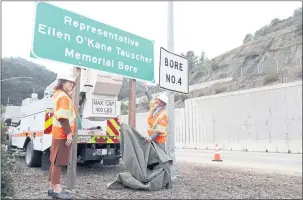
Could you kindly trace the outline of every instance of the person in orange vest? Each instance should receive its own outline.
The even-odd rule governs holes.
[[[167,113],[166,106],[168,102],[168,98],[165,94],[161,94],[154,99],[153,99],[151,94],[148,91],[148,87],[145,83],[145,89],[146,89],[145,93],[149,101],[150,109],[147,121],[148,121],[148,136],[144,139],[148,142],[153,141],[157,143],[161,147],[165,150],[165,146],[167,135],[168,118]]]
[[[75,86],[76,81],[74,77],[68,74],[59,74],[57,78],[58,82],[54,89],[56,90],[53,96],[54,100],[54,114],[52,128],[52,141],[50,158],[51,164],[49,172],[49,179],[48,177],[49,185],[48,196],[59,199],[72,199],[72,195],[66,191],[62,191],[60,183],[61,179],[62,167],[68,165],[71,148],[72,140],[73,135],[77,126],[76,122],[77,112],[76,108],[70,96],[72,91]]]

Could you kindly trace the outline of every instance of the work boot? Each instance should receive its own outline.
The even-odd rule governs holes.
[[[52,196],[53,190],[54,189],[48,189],[48,196]]]
[[[68,192],[62,190],[60,193],[52,192],[52,198],[55,199],[67,199],[72,200],[72,195]]]

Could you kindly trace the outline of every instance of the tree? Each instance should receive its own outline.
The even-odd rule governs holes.
[[[56,73],[49,70],[42,66],[22,58],[2,58],[2,69],[1,73],[2,79],[8,79],[14,77],[31,77],[34,79],[16,79],[4,81],[2,83],[1,94],[1,98],[2,104],[6,104],[8,97],[9,97],[10,104],[17,105],[21,105],[22,100],[31,96],[33,89],[38,94],[39,98],[42,98],[44,94],[44,89],[51,83],[56,79]]]
[[[188,66],[189,64],[188,68],[190,68],[187,70],[192,71],[190,70],[194,69],[198,62],[198,58],[195,54],[194,51],[189,51],[185,54],[181,53],[183,54],[180,54],[188,59]]]
[[[244,39],[243,41],[243,45],[244,44],[248,42],[252,41],[253,37],[253,35],[251,34],[247,34]]]
[[[16,163],[17,155],[5,151],[4,148],[3,144],[4,144],[6,140],[7,128],[1,123],[1,173],[1,197],[2,199],[15,197],[14,196],[16,191],[15,190],[16,185],[13,179],[13,175],[19,172],[19,167]]]
[[[281,21],[277,18],[276,18],[271,21],[271,25],[274,26],[276,25]]]
[[[208,61],[208,60],[207,56],[206,56],[204,51],[203,50],[199,59],[199,64],[203,64]]]
[[[294,12],[293,14],[294,18],[296,16],[302,15],[302,6],[301,8],[297,8]]]

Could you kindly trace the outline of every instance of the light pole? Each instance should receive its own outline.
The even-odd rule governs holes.
[[[168,103],[167,107],[168,119],[168,136],[166,146],[168,154],[168,155],[172,157],[173,161],[173,166],[171,170],[172,178],[173,180],[177,179],[177,172],[175,164],[176,160],[175,153],[175,120],[174,113],[175,115],[174,102],[174,92],[167,92],[168,96]],[[168,50],[172,52],[174,52],[174,14],[173,1],[168,1],[168,5],[167,26],[167,42]]]

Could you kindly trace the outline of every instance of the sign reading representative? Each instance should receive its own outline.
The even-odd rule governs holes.
[[[160,87],[169,90],[173,91],[187,94],[189,92],[188,75],[189,77],[188,70],[188,62],[187,58],[181,56],[170,52],[165,49],[161,47],[160,52],[160,60],[159,79],[159,83]]]
[[[154,42],[136,35],[93,20],[63,9],[44,2],[37,2],[36,7],[36,16],[34,29],[33,44],[31,52],[31,57],[36,58],[41,58],[99,70],[116,74],[123,76],[150,82],[154,82]]]
[[[93,99],[92,102],[92,113],[95,114],[104,114],[115,115],[116,113],[116,101],[114,100],[109,100]]]

